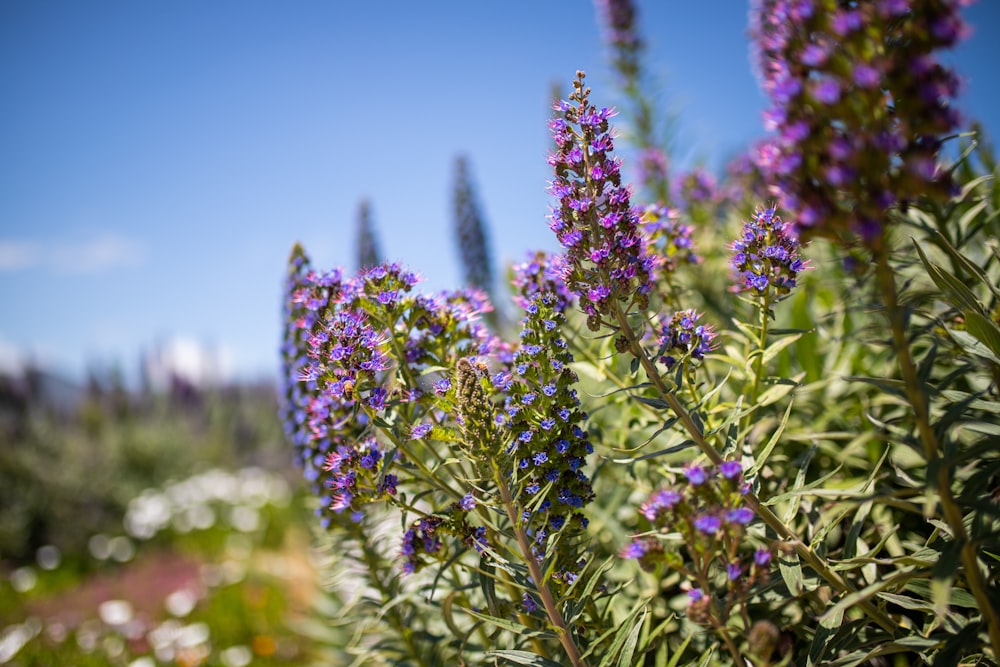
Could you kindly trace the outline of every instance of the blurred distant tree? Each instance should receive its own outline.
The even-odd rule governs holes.
[[[382,261],[382,255],[378,245],[373,222],[370,202],[366,199],[361,201],[359,209],[357,245],[358,255],[358,268],[374,266]]]
[[[467,285],[483,290],[496,307],[494,291],[494,270],[486,231],[486,227],[471,179],[467,159],[460,155],[456,160],[453,202],[455,237],[464,273],[464,279]],[[495,318],[496,310],[488,315]]]

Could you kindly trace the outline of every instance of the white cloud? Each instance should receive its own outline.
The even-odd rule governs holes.
[[[0,239],[0,272],[12,272],[43,267],[60,274],[75,274],[96,273],[119,268],[135,267],[142,264],[146,254],[145,246],[141,242],[110,233],[104,233],[92,238],[76,242],[55,242],[48,245],[34,241]]]
[[[94,239],[71,245],[60,245],[53,248],[50,257],[52,267],[60,272],[73,273],[94,273],[116,268],[133,267],[141,265],[145,250],[141,243],[111,234],[104,234]]]
[[[39,244],[28,241],[0,240],[0,272],[7,271],[15,271],[33,268],[41,262],[43,253]]]

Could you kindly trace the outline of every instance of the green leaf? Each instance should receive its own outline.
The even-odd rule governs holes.
[[[802,337],[802,333],[798,333],[781,338],[773,344],[770,344],[764,351],[762,358],[762,362],[766,364],[772,360],[775,356],[798,340]]]
[[[610,667],[613,663],[615,656],[619,655],[632,632],[635,626],[641,626],[646,614],[646,606],[644,602],[640,601],[630,612],[628,616],[622,620],[611,644],[605,651],[604,656],[598,667]],[[639,621],[635,621],[638,617]]]
[[[951,606],[973,609],[979,608],[973,595],[964,589],[952,588],[950,592],[948,603]],[[904,586],[905,589],[922,596],[926,599],[932,600],[932,587],[930,581],[926,579],[913,579]]]
[[[929,261],[919,246],[914,243],[921,260],[929,276],[942,292],[946,294],[953,305],[962,309],[970,309],[982,312],[982,306],[973,292],[960,280],[946,271],[938,265]]]
[[[829,641],[842,626],[844,610],[840,610],[824,618],[815,632],[814,636],[809,649],[807,660],[807,667],[820,664],[826,654],[829,647]]]
[[[784,431],[789,419],[794,401],[790,401],[786,409],[781,421],[776,429],[760,452],[755,457],[755,461],[747,473],[747,477],[755,476],[765,464],[771,452],[779,441]]]
[[[493,625],[499,628],[527,637],[538,637],[548,639],[557,639],[555,633],[550,631],[537,630],[533,630],[521,624],[506,619],[485,614],[475,611],[469,608],[460,607],[464,613]]]
[[[757,406],[764,406],[769,405],[778,401],[798,387],[801,380],[805,375],[805,373],[800,373],[790,379],[783,379],[779,381],[773,386],[761,394],[757,402]]]
[[[931,234],[936,245],[946,252],[951,258],[955,265],[962,267],[970,276],[975,276],[992,291],[994,295],[1000,298],[1000,288],[996,287],[983,270],[955,248],[939,231],[933,230]],[[972,208],[969,212],[981,210],[986,203],[984,200]]]
[[[659,410],[666,410],[670,408],[669,404],[661,398],[652,398],[635,395],[630,396],[639,402]]]
[[[692,632],[686,636],[681,644],[677,648],[677,649],[667,665],[664,667],[677,667],[679,661],[684,651],[694,636]]]
[[[645,610],[642,615],[636,622],[632,630],[629,634],[619,656],[618,667],[630,667],[635,652],[639,634],[642,629],[646,614]]]
[[[992,401],[976,398],[972,395],[967,393],[955,390],[946,390],[941,392],[941,395],[950,402],[958,403],[969,399],[973,399],[968,401],[968,408],[973,409],[981,410],[996,414],[1000,414],[1000,402]]]
[[[992,320],[973,310],[964,310],[963,314],[965,319],[967,331],[992,352],[992,356],[980,355],[989,358],[995,363],[1000,365],[1000,326]]]
[[[613,462],[627,464],[650,459],[679,452],[689,448],[695,445],[694,440],[685,440],[679,444],[647,454],[638,457],[623,459],[610,458]]]
[[[479,584],[487,603],[487,607],[493,616],[501,616],[499,606],[495,591],[495,580],[494,576],[495,566],[491,558],[480,558],[480,570],[477,574],[479,580]]]
[[[782,555],[777,559],[779,571],[791,595],[795,597],[800,596],[805,589],[803,575],[798,556],[794,551],[786,555]]]
[[[555,662],[533,653],[527,651],[517,650],[498,650],[486,652],[485,656],[502,658],[513,664],[533,666],[536,667],[564,667],[561,663]]]

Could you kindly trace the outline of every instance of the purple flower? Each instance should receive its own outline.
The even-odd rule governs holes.
[[[410,437],[411,440],[423,438],[431,432],[433,428],[433,425],[429,423],[425,423],[414,426],[411,430]]]
[[[475,496],[470,493],[464,496],[460,502],[459,505],[463,510],[470,511],[474,509],[476,504]]]
[[[835,79],[827,77],[820,80],[814,87],[813,93],[819,101],[828,105],[833,105],[840,99],[840,87],[838,83]]]
[[[757,566],[763,568],[769,566],[772,558],[771,552],[766,549],[759,549],[755,552],[754,561]]]
[[[707,471],[701,466],[694,464],[690,464],[684,468],[684,473],[688,480],[694,487],[702,484],[708,479]]]
[[[754,514],[752,510],[746,507],[740,507],[735,509],[729,510],[726,514],[726,521],[733,524],[744,526],[748,524],[752,521]]]
[[[671,369],[679,360],[673,355],[678,355],[684,360],[689,359],[702,360],[711,350],[713,341],[716,335],[711,326],[696,324],[701,315],[692,309],[676,312],[669,318],[661,317],[658,340],[659,346],[659,361]]]
[[[640,513],[650,521],[656,521],[663,513],[676,505],[681,501],[682,497],[680,493],[673,489],[662,489],[653,493],[647,501],[640,508]]]
[[[719,469],[720,474],[725,478],[731,480],[736,479],[741,475],[743,470],[742,465],[739,461],[729,460],[720,464]]]
[[[696,518],[693,523],[694,527],[699,531],[708,535],[715,535],[721,527],[722,523],[718,516],[711,515],[703,515]]]

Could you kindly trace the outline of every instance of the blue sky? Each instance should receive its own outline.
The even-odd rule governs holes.
[[[383,253],[424,274],[426,290],[455,286],[460,275],[450,234],[450,193],[455,155],[467,155],[499,263],[517,260],[529,249],[555,247],[545,221],[548,99],[554,83],[566,90],[577,68],[585,70],[598,105],[615,101],[592,3],[563,0],[495,2],[371,2],[192,0],[6,0],[0,4],[0,325],[0,357],[26,353],[79,377],[87,366],[117,363],[131,373],[142,349],[180,335],[223,349],[233,375],[247,379],[275,374],[283,267],[292,242],[302,241],[317,267],[353,266],[357,209],[362,198],[370,199]],[[765,104],[749,66],[746,4],[733,0],[639,2],[641,31],[649,47],[647,63],[660,82],[670,110],[678,114],[675,157],[682,166],[702,159],[714,168],[763,133],[760,116]],[[950,57],[967,81],[960,108],[1000,136],[1000,86],[990,69],[1000,62],[1000,0],[982,0],[965,11],[976,32]]]

